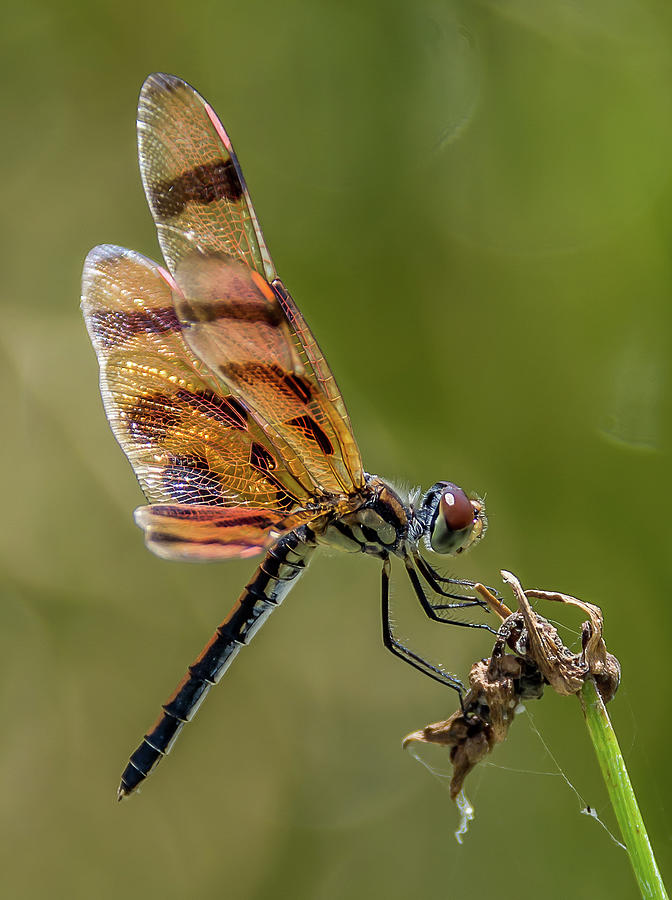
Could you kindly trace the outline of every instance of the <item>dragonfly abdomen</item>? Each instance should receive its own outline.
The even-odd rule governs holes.
[[[304,526],[285,535],[268,552],[226,619],[220,624],[209,642],[189,669],[185,677],[172,696],[164,706],[158,720],[132,755],[122,776],[118,794],[119,800],[135,791],[164,755],[169,752],[185,724],[193,718],[211,687],[220,680],[242,647],[249,643],[271,613],[283,600],[297,579],[303,572],[315,547],[313,536]]]

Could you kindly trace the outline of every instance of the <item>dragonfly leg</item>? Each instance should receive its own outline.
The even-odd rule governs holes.
[[[450,687],[456,691],[462,701],[464,686],[456,676],[442,670],[412,651],[400,642],[394,634],[391,620],[389,596],[390,571],[391,567],[389,558],[387,554],[383,559],[382,576],[382,630],[384,646],[392,653],[414,668],[442,684]]]
[[[450,604],[439,606],[432,604],[436,609],[463,608],[468,605],[479,606],[486,611],[490,611],[485,603],[473,595],[473,590],[476,582],[448,577],[442,575],[421,556],[418,552],[414,551],[412,555],[417,568],[420,573],[425,579],[433,592],[441,596],[456,600],[458,604],[454,607]],[[488,586],[489,591],[500,600],[502,599],[498,591]],[[442,587],[441,584],[448,584],[459,590],[449,591]],[[465,591],[459,591],[461,587]]]
[[[464,627],[483,629],[497,635],[497,630],[484,623],[469,622],[456,619],[447,618],[440,614],[445,609],[457,609],[476,606],[482,607],[482,602],[474,600],[463,600],[454,604],[435,605],[431,603],[426,594],[414,565],[413,559],[408,555],[404,560],[405,567],[415,593],[425,614],[433,621]]]

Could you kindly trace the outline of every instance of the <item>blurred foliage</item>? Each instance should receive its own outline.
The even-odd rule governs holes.
[[[488,495],[488,539],[454,572],[496,584],[501,566],[514,570],[527,585],[565,590],[604,607],[608,647],[621,658],[625,680],[611,710],[661,866],[670,878],[670,694],[664,682],[671,637],[669,504],[672,485],[670,337],[672,333],[672,8],[661,0],[336,2],[55,2],[28,0],[3,8],[0,36],[3,106],[3,327],[0,334],[4,527],[0,530],[2,881],[7,897],[93,897],[355,898],[425,896],[634,897],[627,858],[592,819],[578,815],[584,801],[615,827],[576,703],[550,696],[517,721],[508,741],[467,785],[478,816],[463,847],[452,838],[457,816],[442,785],[398,748],[402,734],[451,713],[456,698],[397,662],[380,647],[377,565],[354,557],[321,557],[220,686],[139,797],[118,807],[113,796],[126,757],[251,573],[250,561],[200,567],[163,563],[146,552],[130,512],[143,500],[100,410],[95,361],[78,311],[79,275],[84,254],[96,243],[117,242],[156,256],[156,242],[137,174],[133,113],[141,81],[153,69],[179,73],[208,97],[232,134],[276,263],[326,351],[347,401],[367,468],[408,486],[449,478]],[[425,623],[397,572],[397,626],[416,646],[461,672],[490,649],[483,636]],[[568,789],[557,764],[584,799]]]

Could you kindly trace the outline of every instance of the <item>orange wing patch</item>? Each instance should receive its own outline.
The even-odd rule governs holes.
[[[269,510],[249,508],[219,509],[203,506],[154,505],[138,508],[135,513],[136,522],[144,530],[147,547],[160,557],[188,561],[209,561],[252,556],[269,548],[284,533],[314,518],[315,512],[304,511],[281,518]]]
[[[251,204],[243,176],[224,130],[211,108],[190,85],[173,76],[155,73],[144,82],[138,108],[138,141],[141,173],[149,205],[156,223],[160,244],[168,267],[172,272],[184,254],[195,249],[222,252],[238,258],[268,280],[274,277],[274,268]]]
[[[140,255],[117,247],[105,246],[94,249],[86,260],[83,281],[83,309],[87,326],[100,362],[102,399],[113,431],[132,464],[148,500],[157,503],[226,507],[249,505],[279,511],[283,516],[293,509],[303,507],[312,499],[308,491],[311,482],[304,471],[303,482],[284,465],[282,453],[270,444],[242,401],[226,392],[226,388],[189,349],[182,336],[182,327],[172,305],[172,293],[159,268]]]
[[[361,459],[338,387],[312,334],[274,270],[240,167],[226,132],[209,105],[189,85],[173,76],[150,75],[142,89],[138,112],[138,134],[141,174],[164,256],[176,284],[175,309],[184,327],[184,338],[195,355],[244,402],[274,447],[280,447],[292,472],[304,465],[316,494],[342,495],[357,491],[364,483]]]
[[[343,431],[343,421],[320,389],[309,363],[302,358],[275,290],[264,282],[242,264],[228,258],[198,253],[185,257],[175,273],[183,296],[175,298],[175,310],[184,327],[183,335],[190,348],[255,414],[270,441],[287,445],[287,463],[303,462],[317,491],[333,494],[352,493],[352,477],[343,460],[339,427]]]

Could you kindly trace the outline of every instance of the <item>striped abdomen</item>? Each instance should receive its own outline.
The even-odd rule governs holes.
[[[282,601],[295,581],[303,572],[315,547],[311,534],[303,527],[284,535],[268,553],[227,617],[220,625],[198,658],[189,668],[186,676],[171,698],[163,707],[163,711],[158,720],[131,756],[122,776],[118,794],[119,800],[133,792],[171,748],[185,723],[191,720],[211,687],[219,681],[241,648],[248,643],[270,614]]]

